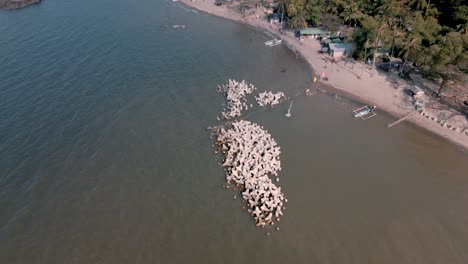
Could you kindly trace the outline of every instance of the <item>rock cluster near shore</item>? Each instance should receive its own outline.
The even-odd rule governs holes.
[[[229,122],[208,128],[216,135],[216,145],[218,149],[215,153],[223,153],[223,166],[226,172],[226,189],[233,185],[240,189],[241,194],[249,213],[254,217],[257,226],[264,227],[275,224],[283,214],[284,204],[287,200],[279,187],[275,185],[270,177],[276,177],[276,181],[279,181],[278,173],[281,169],[280,148],[271,135],[262,127],[249,121],[241,120],[232,121],[230,120],[241,116],[243,110],[248,109],[246,96],[256,90],[255,86],[244,81],[240,82],[229,80],[226,84],[218,86],[218,92],[225,93],[227,106],[221,114],[222,119]],[[260,106],[274,105],[279,104],[281,99],[285,98],[284,93],[263,92],[255,98]]]
[[[259,94],[256,98],[257,103],[261,106],[264,107],[269,106],[273,106],[281,103],[282,100],[286,98],[284,93],[280,92],[276,93],[269,91],[267,92],[259,93]]]
[[[36,4],[41,2],[41,0],[0,0],[0,9],[9,10],[13,10],[22,8],[26,7],[30,5]]]
[[[281,169],[280,154],[280,148],[268,132],[258,125],[247,121],[242,120],[232,123],[232,127],[226,130],[221,128],[218,135],[216,143],[224,155],[224,161],[223,166],[226,170],[226,179],[228,184],[234,184],[241,189],[242,197],[247,204],[249,213],[255,218],[257,226],[265,226],[269,224],[273,225],[276,218],[277,222],[283,214],[282,210],[285,199],[280,187],[276,186],[269,177],[269,175],[276,176]]]
[[[224,93],[226,95],[227,109],[221,113],[221,118],[228,120],[240,116],[242,111],[248,109],[246,102],[245,96],[252,93],[256,88],[251,84],[246,83],[246,81],[238,82],[234,80],[229,80],[227,84],[222,85],[218,86],[218,92]]]

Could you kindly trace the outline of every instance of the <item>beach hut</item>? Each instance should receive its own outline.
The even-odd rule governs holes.
[[[329,43],[328,46],[329,47],[328,52],[331,57],[335,57],[337,58],[345,56],[350,56],[352,55],[353,45],[352,43]]]
[[[300,39],[306,39],[313,38],[318,39],[316,38],[324,37],[328,36],[330,32],[319,28],[305,28],[307,29],[303,29],[299,30],[299,35]]]

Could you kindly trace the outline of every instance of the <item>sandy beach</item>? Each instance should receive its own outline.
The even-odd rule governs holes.
[[[340,91],[368,104],[376,105],[378,109],[383,110],[395,116],[395,120],[414,110],[410,97],[404,91],[410,84],[397,76],[370,69],[369,66],[357,62],[351,63],[340,61],[333,63],[325,56],[318,52],[320,45],[319,40],[311,39],[299,41],[291,31],[281,30],[279,25],[269,24],[264,13],[260,9],[255,16],[243,17],[234,5],[230,6],[216,6],[213,0],[203,0],[199,1],[181,0],[186,5],[213,15],[240,22],[268,32],[283,40],[290,48],[303,56],[316,74],[324,74],[328,77],[328,81],[323,81],[323,84],[330,85]],[[468,123],[463,115],[450,111],[427,107],[423,113],[414,112],[407,120],[438,135],[467,150],[468,146]],[[395,80],[399,85],[395,89]],[[313,78],[313,72],[310,77]]]

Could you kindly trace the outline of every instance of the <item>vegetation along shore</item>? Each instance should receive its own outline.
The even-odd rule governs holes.
[[[467,84],[468,62],[468,6],[461,1],[419,0],[288,0],[270,1],[248,0],[235,1],[225,0],[180,0],[186,5],[217,16],[241,22],[271,33],[305,58],[315,72],[311,74],[311,79],[318,79],[316,86],[328,84],[367,103],[372,104],[398,118],[402,117],[468,150],[468,88]]]

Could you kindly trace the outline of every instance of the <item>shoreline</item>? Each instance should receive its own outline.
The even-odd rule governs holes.
[[[401,88],[396,89],[389,80],[390,76],[377,70],[370,71],[363,63],[356,63],[350,67],[342,63],[331,63],[325,60],[322,54],[317,52],[320,48],[320,43],[314,39],[310,39],[299,42],[290,31],[282,32],[276,25],[268,23],[263,17],[243,17],[237,10],[233,10],[226,6],[216,6],[213,0],[200,0],[193,2],[190,0],[179,0],[180,3],[187,6],[208,14],[240,23],[261,31],[267,35],[272,35],[276,38],[281,38],[286,46],[305,60],[308,64],[311,70],[316,73],[325,72],[329,80],[327,81],[319,81],[318,84],[327,90],[331,90],[355,101],[376,105],[378,110],[384,111],[391,116],[397,119],[409,112],[415,110],[411,104],[409,96],[405,94]],[[455,145],[463,151],[468,151],[468,125],[462,131],[463,133],[447,128],[448,121],[442,120],[434,121],[430,119],[438,113],[431,115],[431,118],[419,114],[415,114],[406,120],[416,127],[432,134],[443,140]],[[399,83],[407,84],[404,80],[398,79]],[[356,71],[361,70],[359,79]],[[353,69],[355,65],[357,69]]]

